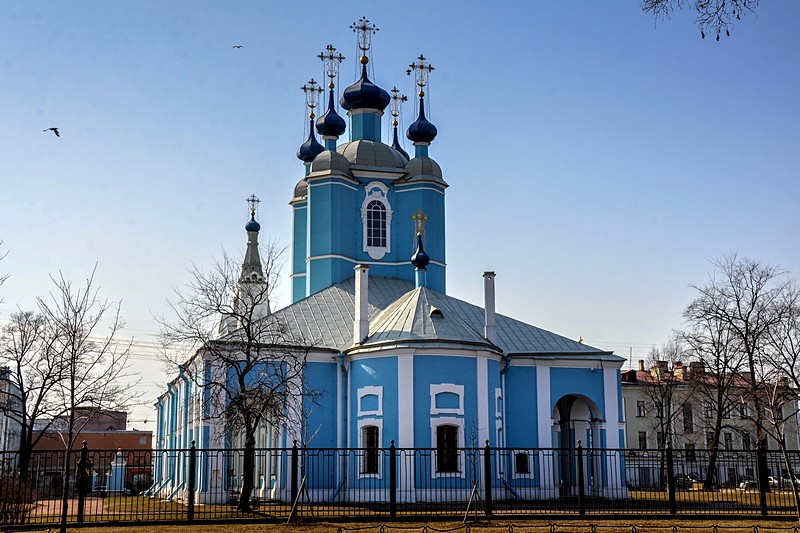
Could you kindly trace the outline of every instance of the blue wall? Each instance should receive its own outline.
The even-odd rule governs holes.
[[[552,443],[538,443],[538,410],[536,380],[537,368],[524,366],[510,366],[505,375],[505,400],[506,417],[505,422],[506,444],[509,447],[531,448],[536,447],[550,447]]]

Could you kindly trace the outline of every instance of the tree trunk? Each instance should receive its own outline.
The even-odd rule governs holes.
[[[70,473],[70,460],[72,440],[72,433],[70,430],[68,437],[66,449],[64,455],[64,463],[62,473],[62,504],[60,526],[60,533],[67,533],[67,525],[69,501]]]
[[[246,431],[245,440],[243,463],[242,481],[237,510],[244,512],[248,512],[252,511],[251,500],[253,489],[253,483],[255,456],[255,442],[254,431]]]
[[[800,495],[798,494],[799,490],[796,482],[795,481],[795,474],[791,463],[790,456],[785,443],[785,441],[782,437],[779,442],[783,457],[790,480],[790,485],[793,492],[795,508],[795,514],[800,522]],[[782,483],[782,476],[778,476],[779,483]]]
[[[714,480],[718,455],[718,447],[713,447],[710,451],[708,466],[704,482],[704,490],[710,490],[714,488]]]

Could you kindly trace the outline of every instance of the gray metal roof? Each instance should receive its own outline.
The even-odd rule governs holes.
[[[370,276],[368,284],[370,335],[363,345],[370,345],[387,342],[459,342],[489,344],[483,337],[484,323],[484,310],[480,307],[427,288],[415,288],[413,284],[405,280]],[[350,278],[275,312],[276,317],[285,320],[288,327],[319,348],[342,351],[353,346],[354,295],[355,289],[354,279]],[[586,355],[603,354],[607,352],[508,317],[497,314],[497,345],[505,354],[582,354]],[[442,317],[431,317],[432,308],[440,309]]]

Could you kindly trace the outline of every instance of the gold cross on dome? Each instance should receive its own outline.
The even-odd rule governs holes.
[[[392,94],[391,98],[392,102],[392,109],[391,114],[393,118],[392,126],[398,126],[397,118],[400,113],[400,106],[402,103],[407,101],[407,96],[399,94],[399,90],[395,87],[390,91]]]
[[[323,88],[319,86],[317,82],[312,77],[312,79],[301,87],[301,89],[304,93],[306,97],[306,104],[310,110],[309,117],[311,119],[315,118],[314,110],[317,106],[319,94],[323,92]]]
[[[251,194],[251,196],[245,199],[250,207],[251,216],[255,216],[257,206],[260,202],[260,200],[254,195],[256,194]]]
[[[428,219],[428,218],[420,208],[415,214],[410,217],[414,221],[415,227],[415,235],[422,235],[425,229],[425,225]]]
[[[322,52],[317,56],[323,63],[325,69],[326,75],[330,78],[328,87],[333,90],[334,86],[334,80],[338,73],[339,66],[345,58],[341,53],[336,54],[336,48],[330,44],[326,46],[326,51]]]
[[[362,64],[366,64],[367,60],[366,53],[370,48],[371,44],[371,36],[380,30],[376,25],[371,23],[366,17],[361,17],[358,21],[353,23],[350,27],[357,35],[358,43],[358,47],[362,54],[361,60]]]
[[[411,63],[406,71],[409,76],[413,71],[415,74],[415,82],[419,89],[419,96],[424,97],[424,92],[423,88],[428,84],[428,81],[430,72],[434,70],[434,67],[428,63],[426,64],[427,59],[421,54],[416,61]]]

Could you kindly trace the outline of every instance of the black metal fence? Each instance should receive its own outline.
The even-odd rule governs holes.
[[[398,448],[393,445],[389,448],[357,449],[283,448],[257,449],[253,460],[253,489],[245,512],[239,502],[245,456],[242,449],[98,450],[83,449],[72,452],[34,452],[26,472],[21,471],[17,452],[0,453],[0,525],[56,524],[65,511],[68,523],[259,519],[276,521],[303,518],[382,520],[405,517],[424,520],[473,516],[522,517],[607,515],[696,516],[705,514],[754,517],[794,514],[794,495],[783,456],[779,451],[711,450],[679,450],[545,449],[471,448],[445,450]],[[800,472],[800,454],[791,451],[790,463]]]

